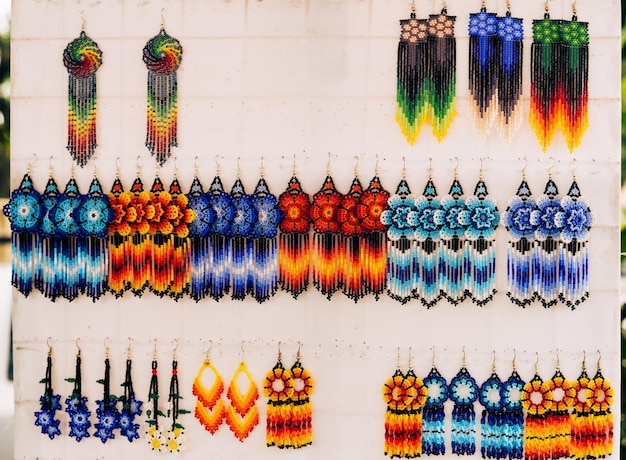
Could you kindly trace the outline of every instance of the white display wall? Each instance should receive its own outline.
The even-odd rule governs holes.
[[[458,175],[467,195],[474,190],[482,157],[484,179],[501,212],[516,191],[527,156],[526,176],[535,196],[542,193],[550,168],[561,193],[567,193],[574,168],[583,194],[596,217],[590,236],[590,298],[573,311],[561,304],[545,310],[538,302],[522,310],[506,298],[506,229],[497,229],[497,291],[493,300],[481,308],[467,301],[455,307],[444,301],[428,310],[416,300],[403,305],[384,295],[355,302],[339,292],[329,301],[311,286],[296,300],[283,291],[266,302],[207,299],[197,303],[186,297],[177,302],[145,293],[142,297],[106,295],[93,304],[87,297],[52,302],[35,292],[27,298],[14,291],[15,389],[15,459],[110,459],[148,458],[154,455],[143,437],[131,444],[121,437],[103,444],[93,436],[78,443],[68,437],[67,415],[60,412],[62,436],[50,441],[33,422],[43,388],[48,336],[54,349],[53,385],[63,398],[70,394],[77,338],[83,355],[83,392],[95,413],[95,399],[101,399],[105,337],[111,350],[112,391],[120,394],[128,342],[132,338],[134,385],[139,399],[147,400],[153,344],[157,340],[162,396],[166,396],[172,351],[177,339],[182,408],[193,410],[192,382],[212,341],[211,359],[228,384],[243,355],[258,385],[275,362],[280,341],[285,364],[290,366],[301,341],[302,361],[316,379],[313,403],[313,445],[304,449],[279,451],[265,446],[265,397],[258,400],[261,422],[244,443],[237,441],[225,425],[213,437],[188,413],[179,420],[186,427],[185,450],[178,455],[187,459],[309,459],[383,458],[385,407],[380,388],[395,369],[398,346],[404,369],[411,346],[415,371],[422,378],[429,372],[433,346],[440,372],[449,380],[459,371],[464,346],[469,370],[479,383],[490,376],[494,350],[499,376],[508,377],[515,349],[519,373],[527,380],[533,377],[536,353],[541,376],[546,380],[554,374],[557,347],[564,375],[575,380],[585,351],[589,373],[595,373],[599,349],[605,377],[618,389],[620,374],[618,286],[619,282],[620,88],[620,4],[615,0],[577,2],[579,19],[590,23],[589,127],[579,148],[570,156],[560,133],[544,155],[527,121],[532,20],[543,17],[544,1],[512,1],[512,15],[524,18],[524,124],[509,145],[493,133],[484,141],[470,120],[467,97],[468,15],[479,10],[481,1],[448,0],[448,13],[457,16],[457,116],[441,144],[425,125],[414,146],[407,144],[395,120],[396,59],[399,23],[411,13],[409,1],[373,0],[120,0],[114,1],[14,0],[12,15],[12,157],[11,181],[15,189],[30,162],[35,187],[43,191],[50,167],[60,187],[69,179],[72,165],[66,146],[67,74],[62,61],[63,48],[80,33],[82,10],[87,33],[103,51],[103,63],[98,73],[98,146],[95,159],[75,174],[81,190],[86,191],[95,169],[106,191],[114,179],[116,158],[120,157],[122,183],[128,189],[140,168],[145,187],[150,187],[158,168],[145,147],[146,68],[142,60],[143,45],[159,31],[162,13],[167,32],[181,41],[185,54],[179,72],[179,146],[159,173],[166,185],[173,179],[175,163],[183,190],[190,187],[196,156],[202,182],[208,187],[216,171],[216,155],[228,191],[237,177],[237,157],[247,191],[254,190],[263,156],[266,180],[274,194],[283,192],[291,175],[293,156],[304,191],[313,194],[323,185],[330,151],[330,170],[340,193],[349,191],[357,156],[360,179],[367,184],[377,163],[384,188],[395,191],[406,158],[407,180],[414,194],[422,194],[432,157],[433,177],[440,196],[448,191],[458,156]],[[552,18],[571,18],[571,1],[549,1]],[[442,2],[418,0],[418,16],[439,12]],[[619,457],[619,394],[613,404],[616,437],[613,457]],[[506,1],[488,0],[487,9],[505,14]],[[448,453],[451,404],[447,406]]]

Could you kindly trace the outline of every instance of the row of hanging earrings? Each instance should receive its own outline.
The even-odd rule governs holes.
[[[396,372],[382,386],[383,399],[386,405],[384,453],[392,458],[414,458],[424,455],[444,455],[446,451],[446,413],[444,405],[448,399],[453,403],[450,426],[451,453],[458,455],[474,455],[477,450],[477,419],[475,403],[479,402],[483,409],[480,419],[480,440],[479,447],[482,458],[497,459],[523,459],[530,460],[566,458],[593,459],[603,458],[612,452],[614,422],[611,407],[615,390],[602,374],[599,355],[596,373],[592,379],[587,375],[585,355],[583,359],[581,375],[575,380],[567,380],[562,374],[557,350],[556,370],[551,379],[544,381],[538,374],[538,353],[533,378],[526,382],[519,376],[514,356],[511,375],[504,381],[497,375],[495,350],[491,376],[479,386],[467,369],[464,349],[461,370],[448,382],[436,368],[434,348],[431,371],[423,380],[413,370],[410,348],[407,373],[401,370],[399,348]]]

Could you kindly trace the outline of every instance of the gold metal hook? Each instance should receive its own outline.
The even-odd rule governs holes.
[[[586,350],[583,350],[583,354],[582,369],[584,372],[586,369]]]
[[[374,173],[375,171],[375,176],[378,176],[379,172],[379,155],[377,154],[375,154],[376,161],[375,164]]]
[[[597,351],[598,353],[597,370],[600,371],[601,369],[601,359],[602,357],[601,352],[599,349]]]
[[[436,359],[435,346],[433,346],[432,349],[432,367],[437,367],[435,366],[436,362]]]
[[[295,176],[296,174],[296,156],[294,153],[293,158],[292,171],[292,175]]]
[[[165,24],[164,15],[165,8],[162,8],[160,13],[161,15],[161,21],[160,28],[163,29],[164,29]]]
[[[84,10],[82,10],[80,11],[81,25],[81,31],[84,31],[86,28],[86,22],[84,14],[85,13]]]
[[[128,340],[129,340],[127,350],[127,358],[129,358],[130,360],[131,354],[131,349],[132,341],[132,337],[129,337]]]
[[[555,167],[557,160],[553,157],[548,158],[552,160],[552,164],[551,165],[548,169],[548,173],[550,180],[552,177],[552,169]]]
[[[447,2],[444,0],[442,0],[442,12],[444,15],[447,11]]]
[[[572,5],[572,11],[574,16],[578,15],[577,14],[577,10],[576,5],[578,0],[575,0]]]
[[[539,373],[538,372],[539,355],[538,351],[537,353],[536,351],[536,359],[534,369],[535,367],[535,374]]]
[[[494,349],[493,353],[492,370],[494,373],[496,369],[496,352]]]
[[[174,168],[174,177],[176,180],[178,173],[177,158],[176,154],[173,158]]]
[[[400,369],[400,347],[398,347],[397,350],[397,369]]]
[[[282,342],[280,340],[278,343],[278,361],[282,361],[282,355],[281,346]]]
[[[411,6],[411,10],[414,14],[416,11],[416,4],[415,0],[412,0]]]
[[[216,154],[215,158],[214,159],[216,166],[216,175],[220,176],[220,165],[218,161],[219,155],[220,154]]]
[[[354,157],[356,161],[355,160],[354,172],[354,176],[357,177],[358,177],[358,172],[359,158],[356,154]]]
[[[412,369],[412,347],[409,347],[408,356],[408,366],[409,370]]]
[[[52,154],[49,158],[48,171],[49,169],[49,176],[52,177],[53,175],[53,168],[52,164],[53,158]]]
[[[459,157],[455,157],[456,163],[453,171],[455,180],[458,176]]]
[[[157,338],[155,338],[154,341],[153,358],[153,360],[156,360],[157,356]]]
[[[212,339],[209,339],[210,345],[208,349],[206,350],[205,351],[205,361],[209,362],[210,360],[210,353],[213,347],[213,343]]]
[[[466,367],[466,354],[465,345],[463,345],[462,348],[462,367]]]
[[[481,157],[479,160],[480,162],[479,175],[479,179],[483,180],[483,160],[485,160]]]
[[[48,356],[51,356],[52,354],[52,347],[50,343],[51,337],[49,337],[46,339],[46,343],[48,347]]]
[[[556,348],[556,369],[559,370],[560,370],[560,361],[559,350],[560,349]]]
[[[244,340],[242,340],[240,344],[241,354],[241,360],[243,363],[245,355],[244,344]]]
[[[141,165],[140,161],[141,157],[142,156],[138,155],[136,161],[137,177],[139,177],[141,172]]]
[[[260,170],[260,177],[263,178],[264,176],[264,158],[265,157],[261,156],[260,163],[261,163]]]
[[[237,157],[237,178],[240,179],[241,175],[240,161],[240,157]]]
[[[175,346],[173,350],[173,358],[176,359],[177,355],[177,351],[179,347],[179,339],[177,338],[174,339],[175,345]]]
[[[196,156],[195,155],[194,162],[194,177],[196,177],[196,179],[199,175],[198,158],[200,157]]]
[[[109,358],[110,353],[109,344],[108,344],[110,340],[109,337],[105,337],[103,343],[104,343],[105,351],[105,357],[108,358]]]
[[[524,158],[525,163],[522,169],[522,176],[525,181],[526,178],[526,169],[528,165],[528,158],[526,155]]]
[[[79,337],[75,339],[75,344],[78,350],[77,356],[81,356],[81,348],[79,344],[80,338],[81,337]]]
[[[514,354],[512,362],[512,367],[515,372],[516,368],[516,349],[514,349]]]
[[[296,359],[299,361],[301,357],[301,345],[302,345],[300,341],[298,341],[298,348],[296,356]]]
[[[510,0],[506,0],[506,2],[507,12],[510,13],[511,11],[511,4]]]
[[[572,174],[573,180],[576,180],[576,173],[577,165],[576,161],[578,161],[574,158],[573,160],[574,164],[574,166],[572,170]]]
[[[406,177],[406,159],[403,155],[402,159],[403,163],[402,174],[402,178],[405,179]]]
[[[330,176],[331,172],[330,163],[331,165],[331,152],[328,152],[328,156],[327,169],[327,176]]]

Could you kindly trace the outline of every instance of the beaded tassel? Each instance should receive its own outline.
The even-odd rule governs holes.
[[[188,197],[183,192],[176,177],[170,185],[169,192],[172,199],[166,208],[166,216],[172,228],[173,246],[174,255],[172,264],[171,285],[169,289],[169,296],[175,299],[182,298],[183,294],[188,293],[191,281],[190,278],[190,249],[189,226],[196,218],[195,212],[188,206]]]
[[[294,382],[293,394],[291,397],[293,402],[290,423],[288,427],[290,443],[288,447],[301,448],[312,444],[313,440],[312,429],[312,405],[310,398],[314,391],[314,381],[308,369],[304,368],[300,361],[300,350],[298,350],[295,362],[290,369]]]
[[[510,460],[517,460],[523,458],[524,442],[524,429],[525,425],[524,416],[520,395],[525,383],[516,371],[514,360],[513,365],[513,371],[507,380],[502,384],[500,392],[500,397],[502,401],[504,410],[503,442],[505,450],[505,455]]]
[[[342,281],[343,293],[348,297],[356,302],[366,295],[365,286],[363,276],[365,254],[361,245],[363,229],[360,220],[357,215],[357,208],[363,189],[359,179],[355,177],[347,194],[343,196],[339,207],[337,211],[337,220],[339,225],[339,229],[344,239],[343,254],[343,258],[345,265],[341,271],[344,276]]]
[[[230,264],[231,252],[231,238],[236,209],[233,204],[233,199],[224,189],[218,174],[212,182],[208,193],[211,199],[211,210],[215,217],[209,220],[211,224],[209,237],[207,242],[209,259],[206,266],[208,288],[209,296],[217,301],[229,292],[231,285],[231,268]]]
[[[79,266],[80,291],[90,297],[94,302],[107,291],[109,266],[107,237],[109,223],[116,217],[107,196],[103,191],[99,180],[94,176],[87,195],[81,195],[76,217],[78,223],[77,244],[77,255],[80,261]]]
[[[148,244],[151,255],[152,263],[149,285],[151,291],[158,296],[162,297],[168,294],[171,281],[171,265],[174,257],[172,232],[165,214],[166,208],[171,200],[171,196],[168,192],[164,190],[164,186],[159,177],[156,177],[152,185],[150,192],[153,199],[151,205],[155,208],[154,215],[150,216],[149,220],[150,226],[150,231],[148,235]]]
[[[504,433],[505,421],[506,419],[503,401],[500,395],[502,388],[502,382],[495,371],[495,364],[494,370],[489,378],[481,386],[479,400],[484,409],[481,416],[481,454],[482,458],[498,459],[503,459],[507,457],[506,440]]]
[[[463,269],[463,282],[468,296],[481,307],[491,300],[496,291],[495,286],[496,262],[495,231],[501,218],[494,199],[488,193],[486,185],[483,181],[482,176],[476,185],[473,196],[467,198],[466,203],[469,224],[465,233],[465,237],[468,242],[466,254],[467,254]]]
[[[450,398],[454,403],[451,428],[452,432],[451,439],[452,453],[458,455],[473,455],[476,450],[476,416],[474,404],[478,398],[479,389],[474,379],[469,373],[464,363],[462,368],[450,382]]]
[[[110,439],[114,439],[115,435],[114,430],[120,429],[120,419],[121,415],[117,407],[118,398],[114,395],[110,394],[110,364],[108,348],[107,349],[105,363],[105,371],[104,378],[97,382],[103,385],[103,396],[101,400],[96,401],[97,406],[96,413],[98,418],[98,422],[94,426],[96,430],[94,436],[100,439],[104,445]]]
[[[454,34],[454,26],[456,17],[447,15],[447,9],[444,7],[439,15],[430,15],[427,23],[428,31],[427,45],[429,82],[427,99],[430,105],[431,121],[433,128],[433,133],[440,143],[447,133],[452,121],[456,115],[456,40]]]
[[[559,93],[560,99],[559,108],[561,112],[559,115],[561,128],[568,147],[571,152],[580,145],[583,135],[589,125],[588,118],[588,87],[589,53],[588,47],[589,39],[588,22],[579,22],[574,5],[574,13],[571,21],[562,21],[560,25],[562,40],[559,63],[560,67],[559,71],[560,83]]]
[[[571,456],[571,418],[569,410],[574,404],[576,396],[576,392],[571,382],[565,379],[557,364],[557,369],[554,375],[548,383],[553,396],[553,400],[552,405],[547,414],[547,419],[546,423],[551,434],[548,441],[549,445],[550,459],[567,458]]]
[[[147,86],[148,99],[147,104],[147,123],[146,146],[161,167],[171,155],[171,146],[177,146],[177,129],[178,109],[177,102],[178,96],[177,71],[182,61],[182,55],[183,49],[178,40],[168,35],[162,26],[159,33],[147,42],[143,51],[143,60],[148,69]]]
[[[70,429],[69,436],[75,438],[76,442],[80,442],[82,439],[90,437],[89,429],[91,426],[91,421],[89,420],[91,413],[87,406],[88,398],[82,395],[81,351],[79,347],[76,357],[75,372],[74,378],[69,378],[65,380],[74,384],[74,388],[70,396],[65,400],[66,412],[69,416],[69,427]]]
[[[50,171],[50,175],[44,192],[41,196],[44,213],[40,223],[39,241],[39,245],[34,247],[34,255],[39,253],[41,262],[39,268],[35,268],[35,272],[34,277],[35,287],[43,293],[45,297],[57,299],[52,295],[55,284],[55,278],[57,275],[57,268],[55,264],[55,259],[52,242],[54,238],[56,226],[52,219],[53,214],[52,210],[55,208],[60,191],[56,182],[52,176],[52,171]]]
[[[544,307],[550,307],[558,302],[558,239],[561,233],[556,218],[562,211],[557,187],[550,176],[543,193],[536,201],[537,211],[531,214],[531,225],[536,227],[535,236],[537,243],[537,256],[532,265],[531,279],[534,280],[534,287]]]
[[[268,372],[263,382],[263,393],[268,398],[267,407],[266,434],[266,443],[268,447],[274,446],[280,448],[291,447],[290,433],[291,415],[293,408],[293,403],[294,381],[291,371],[282,365],[280,351],[279,353],[278,360],[272,370]]]
[[[468,215],[461,185],[455,177],[448,194],[441,201],[442,215],[444,219],[444,223],[441,228],[439,246],[438,277],[442,292],[441,295],[448,299],[451,304],[456,305],[465,299],[466,271],[470,245],[463,237],[465,235],[468,222]]]
[[[128,439],[129,442],[139,438],[139,424],[135,422],[135,417],[142,415],[142,408],[143,402],[137,399],[134,391],[132,379],[132,363],[129,346],[126,363],[125,379],[122,385],[124,389],[124,394],[120,399],[122,406],[120,413],[120,434]]]
[[[311,217],[314,232],[313,243],[313,259],[312,263],[313,273],[313,285],[330,300],[333,294],[342,287],[344,256],[343,249],[344,239],[339,232],[339,224],[337,220],[337,211],[343,196],[336,190],[332,177],[328,174],[321,188],[313,197],[313,203],[311,207]]]
[[[271,193],[265,179],[261,177],[252,196],[252,201],[257,219],[254,225],[252,245],[253,288],[252,295],[258,303],[262,303],[274,295],[278,289],[278,245],[277,241],[278,227],[283,218],[283,214],[279,207],[277,197]]]
[[[146,422],[148,426],[146,433],[146,439],[152,450],[159,452],[163,451],[165,443],[159,426],[159,416],[166,416],[159,407],[159,392],[158,369],[157,353],[155,343],[155,348],[151,365],[151,376],[148,397],[148,407],[146,411]]]
[[[522,108],[520,103],[522,94],[523,43],[523,19],[511,17],[510,9],[507,9],[506,16],[497,18],[497,24],[499,64],[497,71],[497,88],[498,110],[496,125],[502,137],[508,142],[522,125]]]
[[[400,20],[401,35],[398,45],[397,76],[396,120],[399,124],[409,144],[413,145],[422,126],[428,119],[428,108],[429,84],[428,45],[427,41],[428,33],[427,19],[417,19],[414,7],[409,19]]]
[[[553,404],[553,395],[548,382],[544,382],[536,372],[533,379],[525,384],[520,395],[521,402],[523,407],[526,411],[525,430],[524,455],[524,460],[542,460],[549,457],[550,453],[550,438],[552,433],[548,424],[547,415]]]
[[[132,277],[130,288],[135,296],[142,296],[144,291],[150,284],[152,277],[152,262],[153,258],[152,247],[150,243],[149,233],[151,230],[150,221],[151,205],[154,200],[154,196],[152,192],[144,191],[141,179],[137,177],[131,187],[131,194],[127,213],[136,218],[131,226],[130,241],[130,245],[129,250],[130,260],[126,262],[132,267]]]
[[[571,455],[578,460],[590,458],[595,458],[590,448],[592,446],[593,426],[590,404],[591,403],[592,391],[589,387],[590,381],[586,371],[585,360],[583,360],[582,371],[578,379],[572,382],[575,392],[574,409],[571,417]]]
[[[3,214],[9,219],[11,227],[12,259],[12,269],[11,284],[26,297],[32,292],[33,288],[41,289],[41,270],[40,265],[42,261],[40,232],[42,219],[46,211],[39,192],[34,188],[29,170],[22,179],[19,187],[11,192],[11,197],[9,201],[3,208]]]
[[[311,251],[309,240],[309,230],[311,225],[310,214],[310,199],[308,194],[304,193],[294,171],[293,175],[288,184],[286,191],[279,196],[279,206],[284,218],[280,224],[279,247],[278,257],[279,267],[279,279],[282,289],[290,293],[296,299],[307,288],[309,281],[309,275]]]
[[[96,138],[96,73],[102,62],[102,52],[94,41],[86,35],[83,29],[78,37],[68,44],[63,54],[63,61],[68,73],[68,142],[67,147],[73,159],[82,167],[87,164],[94,152],[97,145]]]
[[[613,440],[613,416],[610,409],[613,401],[614,391],[609,381],[604,378],[601,371],[599,360],[596,374],[589,382],[590,397],[589,404],[591,413],[592,427],[592,432],[589,440],[590,444],[586,458],[603,458],[612,454]]]
[[[78,256],[79,252],[77,235],[79,230],[76,214],[80,204],[80,194],[75,180],[72,176],[67,184],[63,193],[58,195],[55,206],[49,211],[50,218],[54,224],[55,236],[49,239],[51,263],[55,265],[55,272],[54,281],[50,289],[49,297],[53,300],[59,297],[72,301],[80,295],[80,286],[84,284],[83,277],[85,273],[80,271]]]
[[[62,434],[59,428],[60,420],[56,419],[56,411],[61,410],[60,395],[54,393],[52,386],[52,348],[49,346],[45,378],[39,382],[45,385],[44,394],[39,398],[40,410],[34,413],[35,419],[35,426],[40,427],[42,434],[47,435],[51,440]]]
[[[593,225],[595,219],[586,202],[581,196],[580,190],[575,177],[566,196],[562,198],[561,203],[562,212],[555,217],[556,222],[561,228],[559,250],[560,255],[558,280],[559,288],[559,299],[569,307],[573,309],[589,297],[589,259],[587,243],[589,230]]]
[[[252,196],[247,194],[240,178],[237,178],[231,191],[232,204],[234,209],[234,219],[231,224],[232,237],[230,240],[230,277],[232,285],[232,298],[236,300],[243,300],[247,294],[252,294],[254,285],[252,275],[253,267],[253,238],[252,240],[254,226],[257,220],[257,214],[252,202]]]
[[[531,196],[531,192],[524,177],[517,191],[516,196],[512,198],[502,218],[504,224],[509,234],[509,246],[507,252],[507,278],[508,290],[507,295],[512,302],[522,307],[530,304],[536,298],[535,283],[533,276],[533,264],[537,262],[536,245],[534,238],[536,228],[531,219],[532,214],[536,212],[537,208],[535,201]]]
[[[395,194],[390,196],[388,200],[388,209],[382,212],[380,218],[381,223],[388,227],[387,234],[387,292],[390,297],[404,304],[412,298],[414,288],[419,282],[419,271],[414,266],[413,262],[417,244],[414,240],[415,236],[415,226],[409,222],[409,217],[416,211],[414,198],[406,181],[402,179],[398,185]]]
[[[386,285],[387,240],[386,236],[387,226],[380,221],[380,217],[384,211],[388,209],[388,201],[390,194],[383,187],[377,174],[370,182],[368,187],[359,198],[356,209],[356,215],[360,220],[363,231],[361,238],[361,251],[363,255],[362,267],[362,277],[365,293],[373,294],[377,301],[381,294],[385,291]]]
[[[187,414],[191,411],[179,408],[180,400],[184,398],[180,395],[178,377],[178,364],[175,349],[173,358],[168,399],[168,408],[167,415],[171,420],[171,424],[166,436],[165,450],[171,453],[176,452],[180,452],[183,447],[184,437],[184,427],[179,421],[179,415]]]
[[[114,212],[114,216],[108,227],[108,233],[109,237],[108,246],[109,269],[108,276],[108,289],[117,297],[122,296],[124,292],[130,288],[133,279],[132,268],[132,251],[131,236],[133,232],[132,226],[127,219],[128,206],[131,202],[133,195],[129,192],[124,192],[122,184],[118,176],[116,176],[108,196],[110,205]]]
[[[470,108],[473,121],[484,137],[488,135],[495,121],[497,113],[498,82],[500,63],[498,52],[497,18],[495,13],[488,13],[486,8],[482,7],[479,13],[470,14],[469,25],[470,46],[469,51],[469,86]]]
[[[455,262],[451,260],[444,260],[447,255],[444,251],[446,243],[439,240],[442,234],[444,212],[433,181],[429,178],[422,195],[415,201],[416,213],[410,216],[410,220],[416,222],[415,233],[417,242],[413,257],[414,265],[412,286],[414,296],[419,298],[422,304],[429,308],[435,305],[443,297],[443,283],[448,275],[445,271],[446,265]]]
[[[211,195],[205,192],[197,174],[195,174],[188,195],[188,208],[194,212],[195,220],[188,225],[189,231],[189,250],[190,282],[189,293],[192,299],[197,302],[205,298],[209,295],[209,290],[210,258],[208,238],[210,234],[212,222],[216,221],[212,205]]]
[[[445,435],[445,416],[444,405],[449,397],[449,389],[445,378],[441,375],[437,369],[433,367],[427,376],[423,381],[427,389],[427,398],[424,406],[423,413],[422,445],[424,455],[444,455],[446,450]]]

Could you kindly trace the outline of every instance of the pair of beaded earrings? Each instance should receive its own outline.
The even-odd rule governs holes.
[[[206,357],[193,382],[192,393],[197,399],[195,410],[195,416],[203,427],[214,436],[217,431],[224,421],[238,440],[243,443],[259,422],[259,414],[256,402],[259,396],[258,388],[243,359],[244,350],[242,345],[242,359],[229,385],[226,395],[230,404],[226,409],[222,396],[224,389],[224,382],[220,374],[210,360],[210,348],[206,353]],[[248,388],[245,394],[241,393],[237,382],[241,374],[245,375],[248,381]],[[213,383],[208,390],[203,382],[203,376],[207,370],[212,371],[214,378]]]
[[[177,94],[178,90],[177,79],[177,72],[182,60],[182,48],[179,41],[165,33],[163,20],[159,33],[148,41],[143,50],[143,60],[148,69],[147,84],[147,123],[146,146],[160,165],[164,164],[171,155],[171,146],[177,146]],[[68,143],[67,148],[78,165],[85,166],[94,153],[97,145],[96,132],[97,99],[96,88],[96,73],[102,63],[102,52],[95,41],[85,34],[85,21],[83,20],[80,36],[68,44],[63,54],[63,61],[68,73]]]
[[[97,400],[96,416],[98,421],[94,424],[95,432],[90,433],[91,424],[91,412],[87,404],[89,399],[82,394],[81,350],[76,340],[77,351],[74,377],[65,380],[74,384],[71,395],[65,399],[65,410],[69,417],[69,436],[74,438],[78,442],[92,435],[100,439],[103,444],[109,440],[115,438],[115,431],[119,431],[120,435],[127,438],[130,443],[139,438],[139,424],[135,422],[135,417],[141,415],[143,402],[137,399],[134,391],[132,379],[132,361],[130,351],[130,344],[127,355],[125,379],[121,386],[125,389],[122,396],[111,395],[110,384],[110,366],[109,347],[105,347],[104,378],[97,381],[104,386],[102,400]],[[40,410],[35,413],[35,425],[40,427],[42,433],[52,439],[56,436],[61,435],[60,420],[56,418],[56,411],[61,410],[61,396],[54,393],[52,382],[52,347],[48,341],[48,352],[45,378],[39,382],[45,385],[44,393],[40,398]]]

